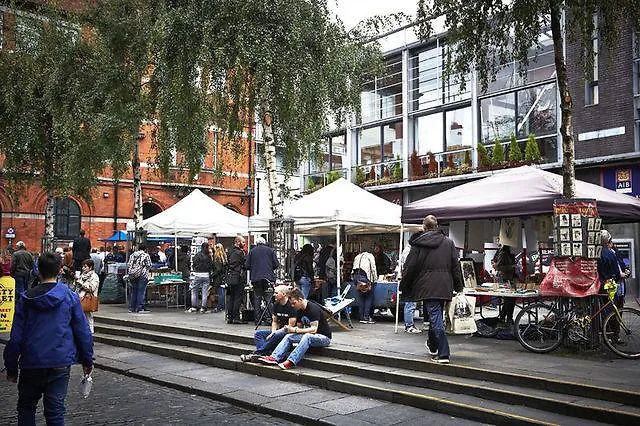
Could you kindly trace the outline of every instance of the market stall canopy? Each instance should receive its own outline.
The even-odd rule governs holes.
[[[113,233],[110,237],[102,239],[98,239],[101,241],[110,242],[121,242],[126,241],[128,240],[126,231],[118,230]]]
[[[318,190],[284,206],[284,217],[294,219],[294,232],[303,235],[335,235],[335,225],[345,225],[348,233],[372,233],[387,232],[400,229],[401,223],[401,206],[383,199],[341,178]],[[251,218],[250,230],[256,232],[263,232],[268,230],[268,218],[264,217],[258,218]]]
[[[497,173],[491,176],[455,187],[435,195],[411,203],[403,207],[402,220],[406,223],[421,223],[425,215],[432,214],[442,221],[483,219],[552,214],[553,200],[563,198],[563,188],[562,176],[529,166],[524,166]],[[575,198],[585,198],[597,200],[599,215],[609,221],[618,222],[634,222],[640,220],[640,200],[587,182],[576,180],[576,191]]]
[[[225,207],[198,190],[198,188],[171,207],[166,210],[143,221],[142,226],[148,233],[158,236],[209,236],[213,235],[222,236],[235,236],[239,234],[246,234],[248,229],[248,218]]]

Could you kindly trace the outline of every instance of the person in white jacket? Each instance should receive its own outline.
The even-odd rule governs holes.
[[[88,293],[96,296],[98,295],[99,281],[99,276],[95,273],[93,260],[88,259],[81,262],[81,271],[80,276],[76,279],[75,284],[76,290],[81,298]],[[92,312],[84,312],[92,334],[94,333],[94,324]]]
[[[352,278],[357,289],[357,293],[359,304],[359,317],[360,323],[367,324],[373,324],[374,322],[371,316],[373,299],[373,287],[378,277],[376,267],[374,254],[364,251],[356,256],[353,261]],[[360,283],[369,285],[359,285]]]

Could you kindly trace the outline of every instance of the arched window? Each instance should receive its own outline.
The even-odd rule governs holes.
[[[157,214],[162,212],[162,210],[157,204],[150,202],[146,202],[142,204],[143,210],[143,219],[147,219]]]
[[[59,199],[61,198],[55,200],[55,236],[60,239],[72,239],[79,236],[81,218],[79,205],[73,199],[67,198]]]

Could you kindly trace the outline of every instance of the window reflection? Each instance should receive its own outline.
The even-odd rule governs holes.
[[[443,113],[436,113],[419,117],[415,121],[415,139],[416,137],[415,148],[418,154],[419,155],[424,155],[430,152],[435,153],[443,151]]]
[[[497,96],[481,100],[480,104],[482,127],[482,138],[484,142],[492,141],[497,138],[502,139],[508,138],[510,134],[515,132],[515,115],[516,110],[515,99],[515,92],[503,95]]]
[[[379,163],[381,160],[381,151],[380,130],[379,126],[374,128],[364,129],[360,131],[358,142],[359,152],[359,164],[365,165]]]

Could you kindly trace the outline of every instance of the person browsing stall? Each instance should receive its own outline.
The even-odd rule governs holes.
[[[290,298],[291,307],[299,311],[299,315],[301,326],[296,326],[286,325],[284,328],[287,333],[271,354],[272,355],[260,357],[259,361],[265,364],[272,365],[278,365],[285,370],[293,368],[300,362],[310,347],[325,347],[330,345],[332,334],[324,312],[320,306],[312,302],[307,300],[299,289],[296,288],[291,291]],[[299,344],[292,350],[294,343]]]
[[[263,301],[268,304],[270,300],[265,300],[265,293],[270,289],[271,283],[275,282],[276,278],[275,271],[280,265],[272,248],[267,245],[265,239],[261,237],[256,237],[256,245],[248,253],[245,264],[246,269],[250,271],[250,280],[252,284],[254,294],[253,298],[254,316],[257,326],[259,318],[262,316],[261,306]]]
[[[257,330],[254,335],[256,350],[250,354],[243,354],[240,357],[243,362],[257,362],[260,356],[270,354],[287,334],[288,327],[295,327],[297,323],[298,311],[291,305],[289,297],[291,288],[285,285],[277,285],[274,290],[274,296],[275,302],[273,308],[272,321],[270,330]]]
[[[359,305],[359,322],[365,324],[374,324],[375,322],[372,317],[373,303],[373,288],[378,276],[374,254],[365,251],[358,254],[353,260],[352,278],[356,286]]]

